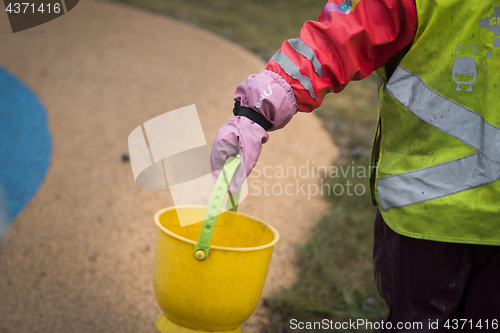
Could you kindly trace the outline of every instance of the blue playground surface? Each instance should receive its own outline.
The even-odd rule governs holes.
[[[3,225],[0,225],[0,233],[9,225],[22,210],[38,190],[49,168],[52,150],[52,141],[49,129],[46,110],[42,103],[29,88],[16,77],[0,66],[0,209],[0,223],[3,219]]]

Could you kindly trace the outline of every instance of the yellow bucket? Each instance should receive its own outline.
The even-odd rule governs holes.
[[[254,311],[260,299],[274,246],[279,238],[278,232],[272,227],[264,222],[250,216],[232,211],[227,211],[217,216],[206,260],[197,260],[193,254],[204,222],[197,223],[181,227],[177,213],[182,214],[184,220],[187,216],[194,221],[206,221],[207,207],[185,206],[160,210],[155,216],[155,222],[158,228],[156,244],[154,272],[154,294],[163,313],[155,320],[155,326],[159,332],[165,333],[212,332],[242,332],[241,325]]]

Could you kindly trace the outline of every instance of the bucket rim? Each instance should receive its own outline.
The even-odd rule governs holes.
[[[211,249],[238,252],[248,252],[261,250],[266,248],[273,247],[279,240],[279,234],[277,230],[269,224],[259,219],[244,213],[236,212],[227,210],[225,213],[242,215],[252,219],[264,225],[273,232],[274,237],[272,241],[264,245],[259,246],[255,247],[228,247],[213,245],[208,246]],[[207,209],[207,206],[191,205],[181,205],[179,206],[169,207],[161,209],[156,213],[154,217],[155,223],[160,230],[174,238],[193,245],[196,246],[197,242],[187,238],[181,236],[169,230],[162,225],[159,220],[159,216],[165,212],[171,210],[175,210],[179,208],[200,208]]]

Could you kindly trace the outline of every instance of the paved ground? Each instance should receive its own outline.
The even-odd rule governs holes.
[[[0,170],[0,220],[0,233],[15,219],[39,188],[49,168],[52,147],[50,134],[47,122],[47,113],[41,102],[32,92],[30,88],[25,85],[14,75],[6,71],[0,65],[0,159],[1,163]]]
[[[130,165],[120,159],[127,150],[127,136],[134,128],[157,115],[191,104],[196,104],[207,141],[211,142],[217,130],[231,115],[232,95],[237,84],[265,65],[260,59],[239,47],[207,32],[171,19],[119,5],[88,0],[79,3],[71,12],[51,22],[13,35],[5,14],[0,14],[0,65],[30,87],[46,108],[52,140],[52,155],[49,170],[38,191],[5,232],[0,248],[0,332],[155,332],[152,322],[159,312],[152,290],[152,272],[156,229],[152,218],[157,210],[173,204],[169,192],[142,189],[135,186]],[[293,245],[305,239],[308,230],[320,217],[326,206],[318,195],[309,199],[301,191],[296,195],[252,195],[240,206],[240,210],[269,222],[280,232],[281,240],[276,247],[264,292],[265,296],[294,281],[295,273],[292,264]],[[261,169],[278,170],[280,166],[302,167],[302,178],[274,178],[267,181],[283,186],[290,183],[296,187],[318,182],[310,172],[304,175],[306,166],[330,165],[336,150],[315,116],[301,114],[284,130],[272,134],[261,158]],[[246,332],[258,332],[265,319],[260,307],[245,324]]]

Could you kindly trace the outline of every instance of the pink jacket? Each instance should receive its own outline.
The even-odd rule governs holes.
[[[412,42],[417,26],[417,15],[413,0],[330,0],[325,6],[317,21],[308,21],[303,25],[300,38],[296,38],[285,41],[280,49],[269,62],[265,70],[249,77],[238,86],[234,98],[241,106],[250,108],[262,114],[272,125],[269,130],[279,129],[286,125],[297,111],[310,112],[320,105],[327,92],[339,92],[352,80],[360,80],[384,65],[395,55]],[[268,139],[268,134],[264,128],[245,116],[236,116],[228,121],[218,132],[211,153],[211,164],[215,181],[228,156],[240,154],[242,158],[242,165],[230,186],[230,191],[234,191],[241,184],[257,162],[262,146]]]
[[[412,42],[417,28],[417,15],[414,0],[329,0],[316,21],[307,21],[302,27],[300,37],[285,41],[266,66],[266,70],[250,77],[239,85],[234,97],[236,101],[261,113],[273,124],[272,131],[283,127],[297,111],[310,112],[320,106],[326,93],[331,92],[339,92],[352,80],[360,80],[368,76],[375,70],[383,66],[395,55]]]

